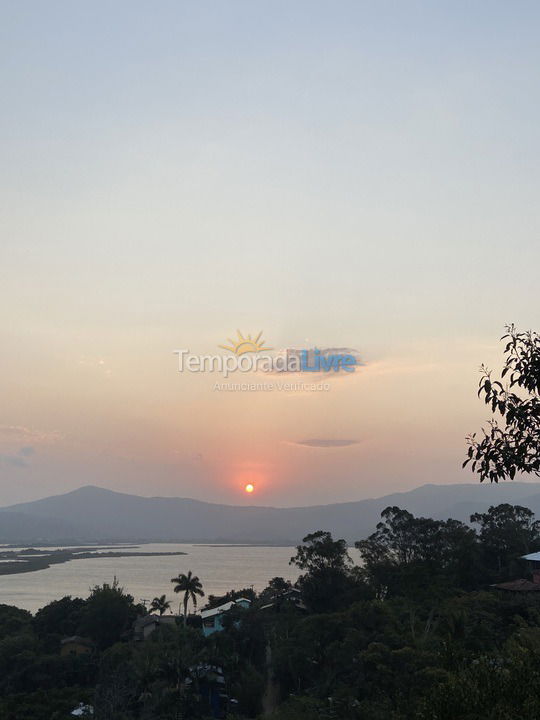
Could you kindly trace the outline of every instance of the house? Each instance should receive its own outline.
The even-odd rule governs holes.
[[[531,566],[532,574],[532,581],[527,579],[521,578],[506,582],[494,584],[491,587],[498,590],[515,593],[528,593],[540,591],[540,552],[535,552],[520,557],[528,561]]]
[[[224,616],[232,609],[237,608],[249,609],[251,602],[248,598],[238,598],[217,607],[210,609],[201,611],[200,615],[202,619],[202,626],[205,637],[207,637],[215,632],[224,630],[223,620]]]
[[[530,563],[532,572],[532,581],[536,584],[540,584],[540,552],[536,552],[525,555],[521,558],[526,560]]]
[[[268,603],[260,606],[259,610],[269,610],[271,609],[277,612],[281,612],[285,608],[295,608],[296,610],[305,611],[306,607],[302,599],[301,593],[297,588],[291,587],[283,591],[275,593]]]
[[[94,710],[93,706],[84,704],[85,703],[81,703],[72,711],[71,711],[70,715],[76,717],[90,717],[94,715]]]
[[[145,639],[160,626],[171,625],[176,625],[181,616],[175,615],[162,615],[150,614],[137,618],[133,626],[133,635],[135,640],[143,640]]]
[[[90,654],[93,650],[93,644],[90,639],[79,636],[70,636],[72,637],[67,637],[61,640],[61,647],[60,654],[61,656]]]

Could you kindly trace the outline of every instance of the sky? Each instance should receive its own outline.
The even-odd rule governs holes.
[[[479,364],[501,367],[504,324],[539,330],[539,46],[537,36],[540,8],[536,2],[347,2],[230,0],[226,2],[128,1],[0,3],[1,162],[0,331],[0,505],[71,491],[85,483],[143,495],[180,496],[227,504],[310,505],[373,497],[430,483],[476,482],[462,466],[466,436],[490,417],[476,396]],[[363,362],[355,371],[325,378],[328,390],[229,391],[216,388],[215,373],[178,373],[176,348],[199,354],[218,354],[237,330],[255,336],[260,330],[271,348],[355,348]],[[248,481],[256,487],[249,497],[243,490]]]

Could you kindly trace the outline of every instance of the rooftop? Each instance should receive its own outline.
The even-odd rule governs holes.
[[[221,614],[228,611],[242,601],[251,604],[250,600],[246,598],[237,598],[236,600],[230,601],[214,608],[206,610],[202,610],[200,614],[203,620],[209,617]]]
[[[93,644],[90,639],[75,635],[75,636],[66,637],[61,640],[61,645],[70,644],[76,644],[85,645],[91,647]]]
[[[531,561],[535,561],[540,562],[540,552],[535,552],[522,556],[521,555],[522,559],[525,559]]]
[[[513,592],[536,592],[540,591],[540,584],[532,582],[526,579],[519,579],[511,581],[502,583],[495,584],[491,586],[497,589]]]

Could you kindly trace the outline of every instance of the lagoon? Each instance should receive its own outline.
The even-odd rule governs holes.
[[[133,596],[136,602],[150,601],[156,596],[165,593],[176,610],[179,599],[172,591],[171,578],[190,570],[201,579],[206,596],[223,594],[231,589],[239,589],[252,586],[255,591],[261,591],[271,578],[279,575],[294,582],[300,573],[295,566],[289,565],[289,560],[295,553],[295,547],[276,547],[217,545],[202,545],[167,543],[151,543],[134,546],[131,550],[143,552],[184,552],[186,555],[88,558],[74,560],[30,573],[0,576],[0,603],[14,605],[34,612],[48,603],[66,595],[87,597],[92,587],[103,582],[112,582],[115,576],[123,588]]]

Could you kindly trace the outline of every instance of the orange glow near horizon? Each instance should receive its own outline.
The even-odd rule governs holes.
[[[254,489],[255,489],[253,484],[251,483],[249,483],[245,485],[245,492],[248,493],[253,493]]]

